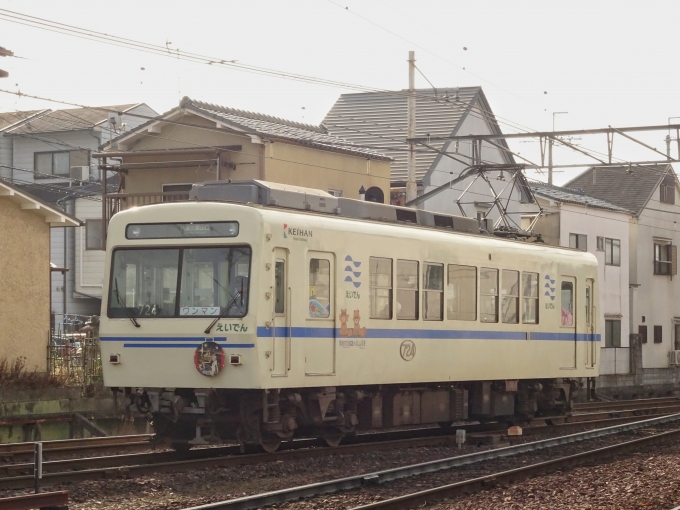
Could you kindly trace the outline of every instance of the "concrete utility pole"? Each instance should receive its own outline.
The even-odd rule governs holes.
[[[10,57],[14,56],[13,52],[3,47],[0,47],[0,55],[1,57],[10,56]],[[9,73],[1,69],[0,70],[0,78],[4,78],[9,76]]]
[[[549,139],[548,164],[548,185],[553,185],[553,154],[554,136]],[[553,135],[555,130],[555,115],[560,114],[568,114],[568,112],[552,112],[553,120]]]
[[[416,119],[415,77],[415,62],[414,51],[409,51],[409,90],[407,102],[407,136],[410,140],[415,137]],[[408,202],[417,199],[416,170],[416,143],[409,142],[407,166],[408,173],[406,187],[406,201]]]

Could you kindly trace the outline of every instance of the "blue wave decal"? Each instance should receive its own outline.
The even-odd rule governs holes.
[[[361,262],[353,260],[351,256],[347,255],[345,258],[345,261],[351,263],[345,266],[344,272],[349,273],[345,278],[344,281],[352,283],[355,288],[359,288],[361,286],[361,282],[358,280],[361,275],[361,271],[355,271],[361,266]],[[354,268],[351,267],[354,266]]]

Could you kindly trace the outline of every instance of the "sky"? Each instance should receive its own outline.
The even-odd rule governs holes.
[[[677,85],[680,77],[675,36],[680,15],[680,2],[664,1],[598,0],[559,2],[520,0],[507,1],[401,0],[191,1],[160,0],[103,2],[32,0],[0,0],[0,45],[15,52],[16,58],[0,58],[0,67],[11,74],[0,81],[0,88],[72,103],[95,106],[144,102],[160,113],[177,106],[183,96],[228,107],[238,108],[317,125],[340,95],[354,90],[180,60],[171,56],[174,49],[258,67],[379,89],[397,90],[408,88],[408,50],[416,51],[416,87],[481,86],[504,132],[551,130],[554,117],[557,130],[668,124],[670,117],[680,117]],[[154,55],[10,22],[11,11],[169,48],[166,55]],[[68,106],[0,92],[0,112]],[[660,159],[659,155],[620,137],[614,143],[614,158],[619,161]],[[510,147],[532,161],[540,160],[537,141],[512,141]],[[605,135],[572,138],[570,142],[598,152],[606,152]],[[633,135],[665,153],[665,131]],[[567,164],[589,160],[562,147],[555,151],[555,163]],[[564,183],[581,170],[570,169],[555,174],[555,183]],[[543,180],[547,177],[530,171],[529,176]]]

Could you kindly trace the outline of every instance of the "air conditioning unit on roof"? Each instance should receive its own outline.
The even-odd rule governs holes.
[[[90,170],[89,166],[71,166],[70,169],[70,178],[75,180],[87,182],[89,181],[90,174]]]
[[[669,351],[669,365],[671,366],[675,366],[680,365],[680,350],[672,350],[674,351]]]

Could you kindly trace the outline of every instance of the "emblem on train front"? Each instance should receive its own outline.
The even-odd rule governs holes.
[[[352,283],[355,288],[359,288],[361,284],[359,280],[362,272],[357,270],[361,267],[361,262],[353,260],[351,256],[347,255],[345,258],[345,262],[348,262],[344,270],[346,274],[344,281],[347,282]]]
[[[225,357],[223,349],[216,343],[211,341],[208,341],[203,343],[195,350],[194,361],[196,369],[204,376],[215,376],[221,372],[225,365]]]
[[[416,347],[413,341],[409,340],[404,340],[400,346],[400,354],[402,358],[406,361],[410,361],[415,357],[416,353]]]
[[[554,301],[556,297],[555,294],[556,288],[555,286],[556,280],[551,278],[547,273],[545,276],[545,283],[544,288],[546,289],[544,295],[548,297],[552,301]]]

